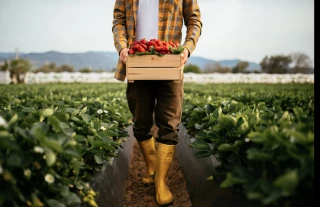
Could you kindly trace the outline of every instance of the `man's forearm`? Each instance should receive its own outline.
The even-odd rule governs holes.
[[[201,16],[200,9],[198,5],[196,0],[184,0],[184,9],[183,14],[185,22],[186,27],[187,27],[185,43],[184,41],[183,46],[188,49],[189,53],[189,57],[191,53],[192,53],[196,46],[198,40],[201,34],[202,28]]]
[[[127,47],[127,38],[126,25],[126,21],[125,0],[117,0],[114,7],[114,11],[113,13],[114,17],[112,30],[113,34],[115,48],[116,48],[118,52],[119,54],[122,49]]]
[[[185,41],[183,45],[183,46],[188,49],[189,53],[189,57],[194,50],[196,46],[198,40],[201,34],[202,24],[201,22],[196,20],[191,20],[187,26],[187,32]]]

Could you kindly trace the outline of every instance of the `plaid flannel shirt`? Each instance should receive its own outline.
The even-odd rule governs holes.
[[[181,43],[183,22],[187,29],[186,39],[182,45],[189,51],[189,56],[192,53],[201,34],[202,26],[200,10],[196,0],[159,0],[159,5],[158,38],[160,40],[177,42]],[[116,0],[114,7],[114,15],[112,31],[113,33],[115,47],[118,53],[124,48],[128,48],[131,43],[135,40],[135,33],[137,13],[139,2],[139,0]],[[126,67],[119,58],[118,61],[114,76],[116,80],[124,81],[126,77]]]

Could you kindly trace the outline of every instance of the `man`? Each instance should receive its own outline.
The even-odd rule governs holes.
[[[181,120],[183,97],[183,80],[179,82],[164,80],[143,80],[128,83],[126,93],[129,108],[133,116],[133,131],[145,160],[147,169],[145,177],[142,180],[143,183],[151,183],[155,182],[156,194],[156,200],[159,205],[166,205],[173,202],[173,196],[166,183],[168,171],[172,162],[175,151],[176,144],[178,143],[177,128]],[[156,39],[181,43],[183,23],[186,27],[186,37],[183,43],[184,50],[181,55],[183,56],[182,64],[186,64],[188,58],[195,48],[198,40],[201,34],[202,26],[200,10],[196,0],[116,0],[114,7],[114,15],[112,31],[114,38],[114,44],[119,54],[119,59],[115,74],[117,80],[124,81],[126,76],[125,64],[129,46],[133,41],[145,38],[147,40]],[[154,124],[159,128],[156,140],[158,142],[157,153],[155,147],[152,128]]]

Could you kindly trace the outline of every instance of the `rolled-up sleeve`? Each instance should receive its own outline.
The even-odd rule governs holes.
[[[202,26],[200,9],[198,5],[197,0],[184,0],[183,3],[183,14],[185,25],[187,28],[187,32],[185,41],[183,45],[183,46],[189,50],[189,55],[193,52],[195,48],[202,31]]]
[[[127,39],[126,20],[126,11],[125,0],[116,0],[114,7],[114,13],[113,11],[114,18],[112,23],[113,23],[112,29],[114,41],[114,45],[119,54],[121,50],[122,49],[127,47]]]

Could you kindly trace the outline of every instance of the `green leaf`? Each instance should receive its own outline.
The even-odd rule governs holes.
[[[241,122],[242,122],[241,124],[237,125],[237,133],[242,134],[242,135],[248,133],[250,130],[249,125],[246,119],[244,118],[246,117],[241,117],[238,119],[238,123]]]
[[[63,198],[62,201],[68,206],[72,206],[80,204],[81,202],[80,198],[74,193],[70,193],[69,196]]]
[[[264,196],[262,196],[264,195],[258,192],[249,192],[246,194],[248,199],[253,200],[259,200],[263,199]]]
[[[55,162],[56,160],[56,155],[50,148],[44,147],[46,158],[46,162],[48,167],[52,166]]]
[[[201,130],[205,124],[205,123],[200,124],[196,123],[195,126],[196,129]]]
[[[201,139],[198,139],[196,140],[190,144],[191,147],[197,149],[202,150],[206,150],[210,151],[211,150],[209,145],[208,144],[208,143]]]
[[[262,200],[262,202],[264,205],[268,205],[276,202],[277,200],[278,199],[282,196],[280,192],[276,191],[273,191],[270,195]]]
[[[71,120],[79,124],[85,124],[85,122],[74,116],[73,117],[72,115]]]
[[[31,131],[31,133],[35,138],[41,142],[43,142],[46,138],[45,132],[42,128],[41,129],[39,125],[34,125]]]
[[[85,136],[81,135],[76,135],[72,138],[74,138],[74,140],[80,143],[83,143],[81,142],[86,143],[88,142]]]
[[[72,116],[78,115],[80,112],[80,110],[78,109],[74,109],[71,113]]]
[[[87,109],[87,106],[85,106],[85,107],[81,109],[80,114],[82,114],[86,113]]]
[[[207,134],[205,132],[201,131],[199,132],[195,135],[196,140],[197,139],[203,139],[207,138]]]
[[[80,115],[83,120],[88,123],[89,122],[91,121],[91,116],[88,114],[82,114]]]
[[[211,181],[215,179],[214,178],[213,176],[209,176],[207,179],[207,181]]]
[[[69,187],[67,186],[63,186],[59,189],[60,195],[64,197],[69,195],[70,194]]]
[[[237,184],[243,184],[247,183],[247,179],[240,178],[236,177],[234,177],[232,173],[228,172],[230,173],[227,173],[226,179],[220,184],[220,187],[225,188],[227,188]]]
[[[247,157],[249,160],[264,161],[271,160],[273,157],[271,153],[264,152],[260,149],[254,148],[249,148],[247,151]]]
[[[207,138],[212,141],[214,142],[217,141],[221,140],[221,137],[218,132],[217,132],[212,131],[208,133]]]
[[[219,118],[221,116],[222,112],[222,108],[220,107],[218,108],[216,108],[213,113],[213,115],[215,118]]]
[[[119,135],[119,133],[115,130],[109,129],[105,131],[107,135],[107,136],[114,137],[118,137]]]
[[[63,122],[67,122],[69,120],[70,116],[68,113],[62,112],[56,112],[55,115],[59,120]]]
[[[265,143],[269,142],[267,137],[263,134],[262,134],[259,132],[250,132],[248,135],[248,139],[249,137],[251,141],[255,143]]]
[[[54,150],[57,152],[61,152],[60,153],[64,150],[63,149],[61,145],[58,141],[50,139],[46,139],[42,141],[42,145],[44,145],[44,146]]]
[[[209,114],[214,110],[214,108],[211,104],[207,104],[205,105],[205,109],[208,115]]]
[[[80,156],[79,152],[75,151],[77,150],[72,149],[68,148],[70,149],[65,149],[63,152],[63,154],[68,155],[74,157],[79,157]]]
[[[208,157],[212,155],[212,151],[202,150],[195,153],[195,155],[196,158],[201,158]]]
[[[54,116],[48,118],[49,123],[51,123],[51,125],[52,125],[55,132],[58,133],[62,131],[61,127],[60,126],[60,120]]]
[[[41,115],[40,116],[39,120],[40,122],[44,121],[45,117]]]
[[[16,114],[14,114],[9,121],[8,124],[9,125],[13,124],[18,121],[18,115]]]
[[[50,207],[66,207],[66,205],[62,203],[61,203],[58,201],[53,199],[49,199],[48,201],[47,199],[47,202],[49,206]]]
[[[237,140],[233,143],[235,144],[230,144],[226,143],[222,144],[218,147],[218,150],[223,151],[231,151],[237,153],[238,153],[240,149],[244,142],[239,140]]]
[[[297,170],[291,170],[289,171],[278,177],[277,176],[276,180],[272,183],[276,186],[280,188],[284,191],[288,193],[293,193],[295,190],[299,182],[298,175],[298,174]]]
[[[230,129],[231,128],[235,126],[236,126],[237,120],[236,118],[231,115],[227,115],[221,114],[221,115],[218,119],[219,124],[221,127],[222,128]]]
[[[49,117],[53,115],[54,112],[52,108],[47,108],[43,110],[41,110],[40,115],[41,116],[45,117]]]
[[[103,164],[103,160],[101,156],[102,155],[96,154],[94,156],[94,160],[95,160],[97,164]]]
[[[258,111],[265,110],[266,109],[265,102],[262,102],[258,103],[257,109],[260,110]]]
[[[33,107],[23,107],[23,109],[21,111],[25,113],[30,113],[38,111]]]
[[[108,135],[110,134],[106,132],[108,131],[99,131],[97,134],[104,140],[112,140],[112,136]]]

